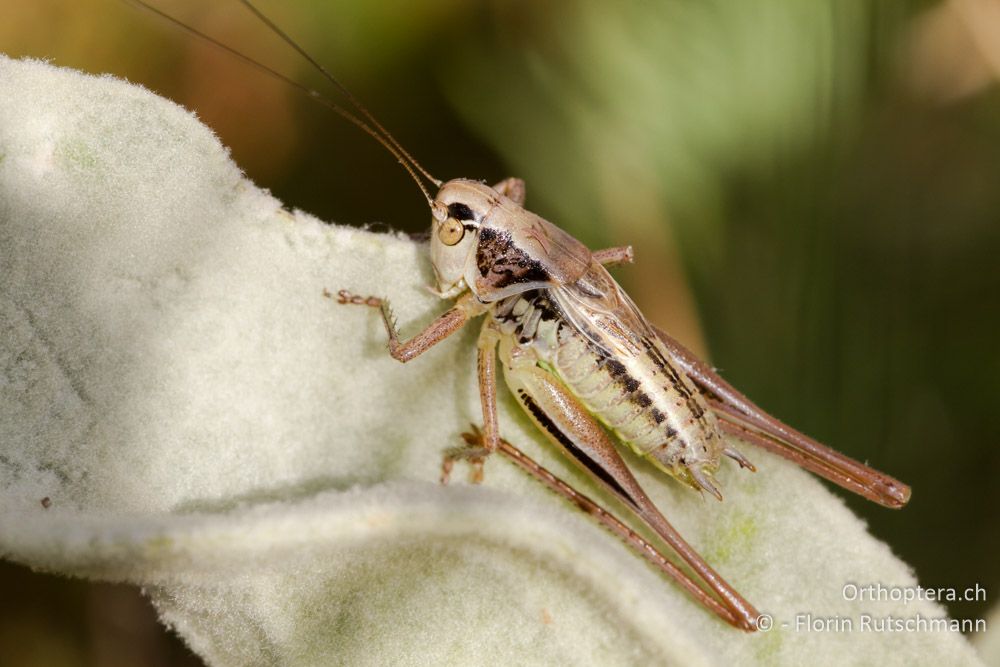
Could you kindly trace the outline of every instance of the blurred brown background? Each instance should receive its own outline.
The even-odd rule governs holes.
[[[842,494],[928,587],[985,585],[987,602],[950,604],[953,617],[980,618],[996,602],[1000,457],[1000,356],[997,349],[1000,227],[1000,4],[990,0],[878,3],[844,0],[810,2],[508,2],[315,0],[261,1],[260,6],[342,79],[436,176],[499,179],[513,173],[528,180],[529,206],[593,246],[634,243],[638,262],[616,273],[649,317],[710,356],[733,383],[783,420],[913,485],[911,506],[894,513]],[[416,188],[373,141],[291,89],[118,0],[0,0],[0,52],[127,78],[195,110],[221,137],[248,176],[287,203],[334,222],[421,231],[430,220]],[[197,659],[155,623],[155,615],[132,588],[59,579],[0,563],[0,658],[5,665],[199,664]],[[157,6],[311,86],[323,83],[234,1],[192,2],[161,0]]]

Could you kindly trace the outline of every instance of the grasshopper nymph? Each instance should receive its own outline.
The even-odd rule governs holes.
[[[764,448],[885,507],[900,508],[910,500],[909,486],[816,442],[764,412],[663,331],[652,326],[606,270],[604,265],[632,261],[631,248],[614,248],[593,252],[560,228],[525,209],[525,183],[511,177],[491,187],[476,180],[458,179],[443,182],[432,177],[334,77],[246,0],[241,0],[258,18],[321,71],[346,98],[353,110],[347,110],[260,64],[249,62],[303,90],[375,138],[404,166],[424,193],[431,211],[430,258],[436,280],[435,293],[455,304],[425,329],[406,341],[400,339],[387,300],[339,291],[339,302],[378,308],[388,334],[390,355],[402,362],[410,361],[478,317],[483,317],[478,343],[478,380],[483,426],[463,435],[467,447],[447,451],[441,477],[445,481],[455,458],[470,459],[479,478],[485,457],[499,451],[550,488],[572,500],[681,585],[704,606],[735,627],[754,632],[759,613],[683,540],[638,484],[610,436],[685,485],[723,499],[713,476],[724,456],[753,471],[753,465],[726,440],[733,437]],[[541,467],[500,436],[496,402],[498,358],[506,384],[527,415],[550,440],[677,553],[696,577],[689,575],[607,511]],[[420,179],[421,175],[438,189],[433,197]],[[184,25],[180,26],[232,51]]]
[[[725,441],[728,434],[763,447],[882,505],[898,509],[907,503],[911,491],[905,484],[825,447],[765,413],[669,336],[651,326],[602,265],[631,260],[630,248],[614,248],[593,253],[558,227],[523,208],[525,183],[511,178],[491,187],[476,181],[456,179],[442,184],[432,202],[430,253],[439,295],[457,303],[422,332],[401,342],[387,301],[340,291],[340,302],[379,307],[388,334],[390,355],[407,362],[461,328],[472,318],[485,315],[478,343],[478,374],[483,416],[483,430],[465,440],[474,446],[447,459],[460,456],[480,465],[484,457],[499,449],[515,459],[519,454],[499,437],[496,402],[496,361],[498,356],[507,386],[533,422],[559,447],[677,552],[718,598],[712,598],[679,569],[663,568],[708,607],[736,627],[753,631],[758,613],[681,538],[640,487],[608,435],[609,429],[620,441],[681,482],[723,500],[712,475],[725,455],[751,471],[752,464]],[[580,504],[573,490],[559,489]],[[641,540],[633,534],[622,536],[628,541]],[[640,551],[648,545],[633,543]]]

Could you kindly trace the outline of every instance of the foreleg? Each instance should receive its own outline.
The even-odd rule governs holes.
[[[400,341],[398,329],[388,301],[378,297],[360,297],[341,289],[338,293],[338,303],[373,307],[379,310],[389,338],[389,350],[392,357],[404,363],[418,356],[460,329],[473,317],[485,312],[485,307],[467,295],[459,299],[455,306],[447,311],[436,319],[422,331],[405,341]]]

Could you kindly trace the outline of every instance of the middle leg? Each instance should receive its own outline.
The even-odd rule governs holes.
[[[634,254],[632,246],[623,246],[602,249],[592,252],[592,258],[604,266],[614,266],[622,264],[631,264],[634,260]]]
[[[446,451],[442,464],[441,483],[447,485],[455,461],[459,459],[468,460],[472,465],[471,481],[479,484],[483,478],[483,466],[486,458],[498,448],[500,441],[497,416],[496,393],[497,380],[496,375],[496,347],[500,335],[488,318],[481,331],[477,345],[477,376],[483,419],[483,427],[481,431],[476,428],[475,445],[466,437],[467,447],[452,448]]]

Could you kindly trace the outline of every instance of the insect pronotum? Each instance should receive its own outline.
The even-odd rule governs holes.
[[[724,456],[753,472],[754,466],[725,440],[729,436],[762,447],[883,506],[900,509],[909,501],[910,488],[897,480],[826,447],[763,411],[665,332],[651,325],[605,269],[606,265],[633,261],[631,247],[592,251],[557,226],[525,209],[525,183],[512,177],[491,186],[462,177],[444,182],[431,176],[335,77],[247,0],[240,0],[256,17],[317,69],[347,100],[347,109],[139,0],[131,1],[302,91],[372,136],[401,163],[423,192],[431,212],[430,257],[437,284],[431,289],[454,305],[422,331],[402,341],[387,300],[338,291],[339,303],[377,308],[388,333],[390,355],[402,362],[410,361],[477,318],[483,318],[478,344],[478,381],[483,423],[463,435],[464,446],[446,450],[442,466],[442,482],[446,482],[456,459],[471,461],[474,481],[481,481],[483,461],[496,451],[597,520],[639,554],[677,582],[703,606],[733,626],[755,631],[759,613],[684,540],[644,492],[619,453],[614,439],[682,483],[723,500],[713,476]],[[498,358],[507,385],[521,407],[551,442],[616,498],[626,510],[648,526],[685,563],[693,576],[605,509],[542,467],[500,436],[496,402]],[[433,196],[424,181],[437,189]]]

